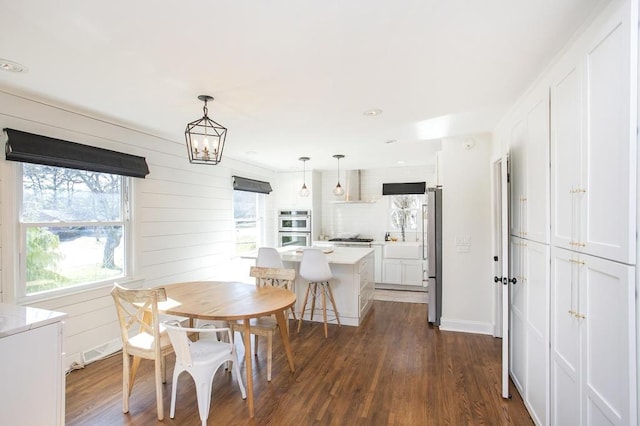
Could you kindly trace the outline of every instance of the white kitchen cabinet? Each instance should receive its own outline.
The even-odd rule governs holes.
[[[65,377],[62,365],[63,349],[63,325],[62,320],[66,315],[61,313],[26,307],[0,304],[0,384],[0,423],[8,425],[65,425]]]
[[[383,276],[382,273],[383,268],[382,264],[383,252],[383,245],[379,244],[373,244],[374,252],[375,263],[374,268],[374,279],[376,283],[382,283]]]
[[[548,194],[549,174],[549,95],[548,90],[540,90],[532,96],[530,101],[524,104],[521,115],[522,119],[515,122],[511,129],[510,159],[511,205],[511,235],[545,243],[549,243],[549,198]]]
[[[636,95],[630,84],[636,80],[634,66],[630,53],[632,34],[627,2],[622,2],[620,9],[591,39],[580,58],[557,72],[551,84],[551,157],[552,241],[554,245],[630,264],[635,263],[636,207],[635,182],[636,148]]]
[[[623,425],[637,424],[636,396],[635,299],[635,267],[555,247],[552,249],[551,346],[551,425],[578,424],[592,425],[600,424]]]
[[[420,260],[390,259],[387,258],[383,260],[382,282],[388,284],[397,284],[413,286],[423,286],[423,272],[424,262]]]
[[[533,419],[539,424],[548,424],[549,402],[548,392],[549,382],[549,338],[548,334],[549,320],[549,249],[548,245],[516,237],[511,237],[511,274],[518,281],[510,287],[511,355],[511,375]]]
[[[375,288],[374,275],[374,266],[375,262],[374,251],[370,249],[350,248],[341,248],[335,247],[333,253],[328,255],[329,264],[333,277],[330,282],[342,325],[357,326],[361,324],[372,305]],[[301,258],[301,254],[282,254],[284,267],[296,269],[295,293],[297,298],[296,303],[296,311],[300,313],[308,285],[307,281],[300,276],[299,269]],[[323,321],[321,307],[317,301],[314,321]],[[304,319],[309,320],[310,312],[306,312]],[[306,308],[311,308],[309,300]]]

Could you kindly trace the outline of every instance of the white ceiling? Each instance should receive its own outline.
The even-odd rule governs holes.
[[[346,155],[339,165],[344,169],[389,167],[402,160],[407,165],[431,164],[441,138],[489,131],[603,0],[186,0],[180,1],[136,0],[86,1],[0,0],[0,57],[26,65],[27,73],[0,72],[0,89],[24,93],[52,103],[159,135],[181,144],[186,123],[202,117],[202,104],[196,97],[203,93],[216,98],[209,106],[209,117],[228,128],[225,156],[279,170],[301,169],[300,156],[311,156],[307,169],[335,169],[334,153]],[[375,108],[384,111],[377,117],[365,116],[362,112]]]

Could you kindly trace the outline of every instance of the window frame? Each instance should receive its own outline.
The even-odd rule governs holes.
[[[102,287],[112,286],[114,281],[123,282],[131,281],[133,268],[132,247],[132,222],[131,218],[132,204],[132,189],[133,181],[131,177],[119,175],[121,188],[120,197],[121,221],[81,221],[67,222],[69,227],[84,226],[123,226],[123,233],[121,239],[124,251],[123,256],[122,274],[117,276],[107,278],[102,280],[77,284],[66,287],[39,292],[34,294],[27,294],[26,264],[27,244],[27,229],[51,226],[57,227],[64,223],[58,222],[25,222],[21,221],[23,210],[24,172],[23,163],[16,163],[15,172],[15,208],[13,212],[16,234],[17,258],[14,263],[16,269],[14,274],[15,280],[14,295],[18,303],[24,303],[54,298],[67,295],[75,294]]]
[[[256,219],[255,219],[257,231],[256,249],[264,244],[266,231],[265,226],[266,194],[257,192],[245,191],[239,191],[242,192],[246,192],[254,194],[256,201]],[[236,219],[235,216],[236,207],[235,202],[235,194],[237,190],[233,190],[232,199],[232,217],[234,229],[233,236],[234,255],[237,257],[247,252],[238,252],[237,249],[238,245],[237,234],[237,224],[241,222],[248,222],[244,219]]]

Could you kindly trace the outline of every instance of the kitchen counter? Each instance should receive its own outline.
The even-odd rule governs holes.
[[[33,329],[62,321],[68,315],[63,313],[30,307],[0,303],[0,338],[5,337]]]
[[[316,248],[333,251],[326,254],[333,276],[331,283],[332,289],[342,325],[353,326],[360,325],[371,308],[375,289],[374,274],[375,261],[373,248],[316,247]],[[296,306],[296,313],[300,312],[308,284],[299,274],[299,268],[302,257],[302,250],[307,247],[287,247],[279,249],[285,267],[296,269],[296,280],[294,284],[294,291],[297,297]],[[321,310],[319,312],[317,303],[313,321],[323,322]],[[242,256],[243,258],[256,259],[258,252],[252,252]],[[309,313],[304,320],[309,321]]]
[[[372,248],[332,247],[318,247],[318,249],[329,250],[333,250],[332,252],[326,253],[327,259],[330,264],[340,264],[353,265],[359,262],[363,258],[374,251]],[[302,257],[302,250],[305,248],[297,248],[280,251],[283,261],[294,262],[300,262]]]

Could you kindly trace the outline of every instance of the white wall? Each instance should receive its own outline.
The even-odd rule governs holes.
[[[475,145],[467,150],[464,145],[469,141],[469,137],[446,139],[442,143],[443,207],[442,211],[443,225],[443,286],[442,295],[443,299],[441,329],[489,334],[493,334],[494,310],[494,286],[492,276],[492,257],[490,159],[492,148],[490,135],[479,135],[471,137]]]
[[[133,231],[134,285],[153,286],[182,281],[221,278],[228,278],[235,273],[229,267],[234,250],[231,176],[235,174],[262,180],[273,180],[274,172],[228,159],[216,166],[190,165],[186,157],[184,142],[165,139],[20,96],[0,91],[0,128],[7,127],[146,157],[150,172],[146,179],[133,179]],[[65,348],[68,366],[72,361],[79,361],[82,352],[119,338],[109,286],[69,296],[61,297],[30,304],[35,306],[69,313],[65,328]],[[21,303],[16,300],[13,285],[19,280],[14,274],[16,261],[15,162],[0,161],[0,173],[2,188],[0,198],[1,214],[0,245],[2,249],[0,285],[2,301],[6,303]],[[275,205],[272,195],[267,197],[267,212],[266,223],[273,225],[266,231],[273,235]],[[274,193],[279,189],[276,183]]]

